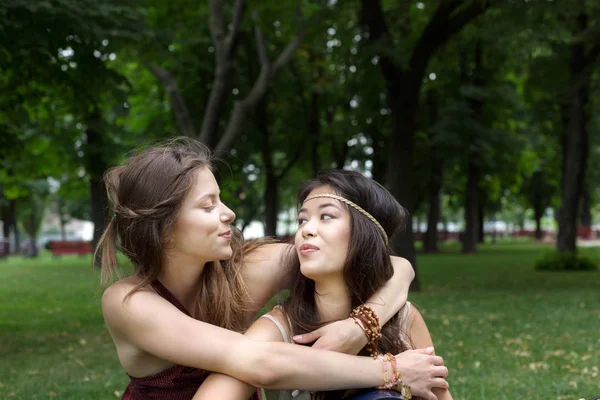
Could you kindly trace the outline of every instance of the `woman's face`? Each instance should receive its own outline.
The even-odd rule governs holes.
[[[232,256],[231,241],[232,237],[230,225],[236,217],[233,211],[220,201],[220,190],[213,174],[208,168],[200,168],[195,174],[194,184],[184,200],[172,233],[172,252],[177,255],[188,256],[193,259],[205,262],[228,259]]]
[[[337,200],[325,197],[312,199],[304,203],[298,215],[299,226],[295,236],[295,245],[300,261],[302,275],[314,280],[324,277],[342,274],[349,246],[351,229],[349,211],[346,205]],[[308,197],[318,194],[336,194],[329,186],[322,186],[313,190]]]

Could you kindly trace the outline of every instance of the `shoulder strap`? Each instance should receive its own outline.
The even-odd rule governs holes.
[[[269,314],[265,314],[260,317],[262,318],[266,318],[270,320],[276,325],[280,332],[282,336],[282,337],[286,343],[291,343],[291,342],[284,327],[283,326],[276,318]]]
[[[189,312],[185,308],[169,290],[157,279],[153,281],[152,280],[151,285],[154,289],[160,296],[164,298],[176,307],[181,311],[187,315],[190,316]]]

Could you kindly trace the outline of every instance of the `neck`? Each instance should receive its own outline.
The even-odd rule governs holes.
[[[334,278],[332,277],[315,282],[315,302],[320,322],[329,322],[347,318],[351,311],[351,299],[344,280],[342,276]]]
[[[161,282],[181,303],[190,313],[194,308],[198,292],[198,282],[203,272],[205,262],[201,262],[182,259],[172,256],[166,258],[164,264],[163,269],[158,277]]]

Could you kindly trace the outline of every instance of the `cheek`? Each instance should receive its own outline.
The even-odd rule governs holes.
[[[202,210],[198,210],[198,211],[194,213],[193,217],[189,219],[188,223],[188,227],[193,230],[208,233],[212,231],[217,230],[219,226],[219,220],[218,216],[207,213]]]
[[[298,227],[294,237],[294,245],[298,245],[302,240],[302,235],[300,227]]]

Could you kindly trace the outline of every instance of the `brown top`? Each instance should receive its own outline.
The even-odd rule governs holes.
[[[179,365],[175,365],[156,374],[150,376],[139,378],[129,376],[130,381],[122,397],[122,400],[191,400],[200,386],[211,372],[200,369]],[[192,317],[185,308],[165,286],[159,280],[154,280],[151,284],[156,292],[188,316]],[[253,400],[261,400],[260,389],[252,397]]]

